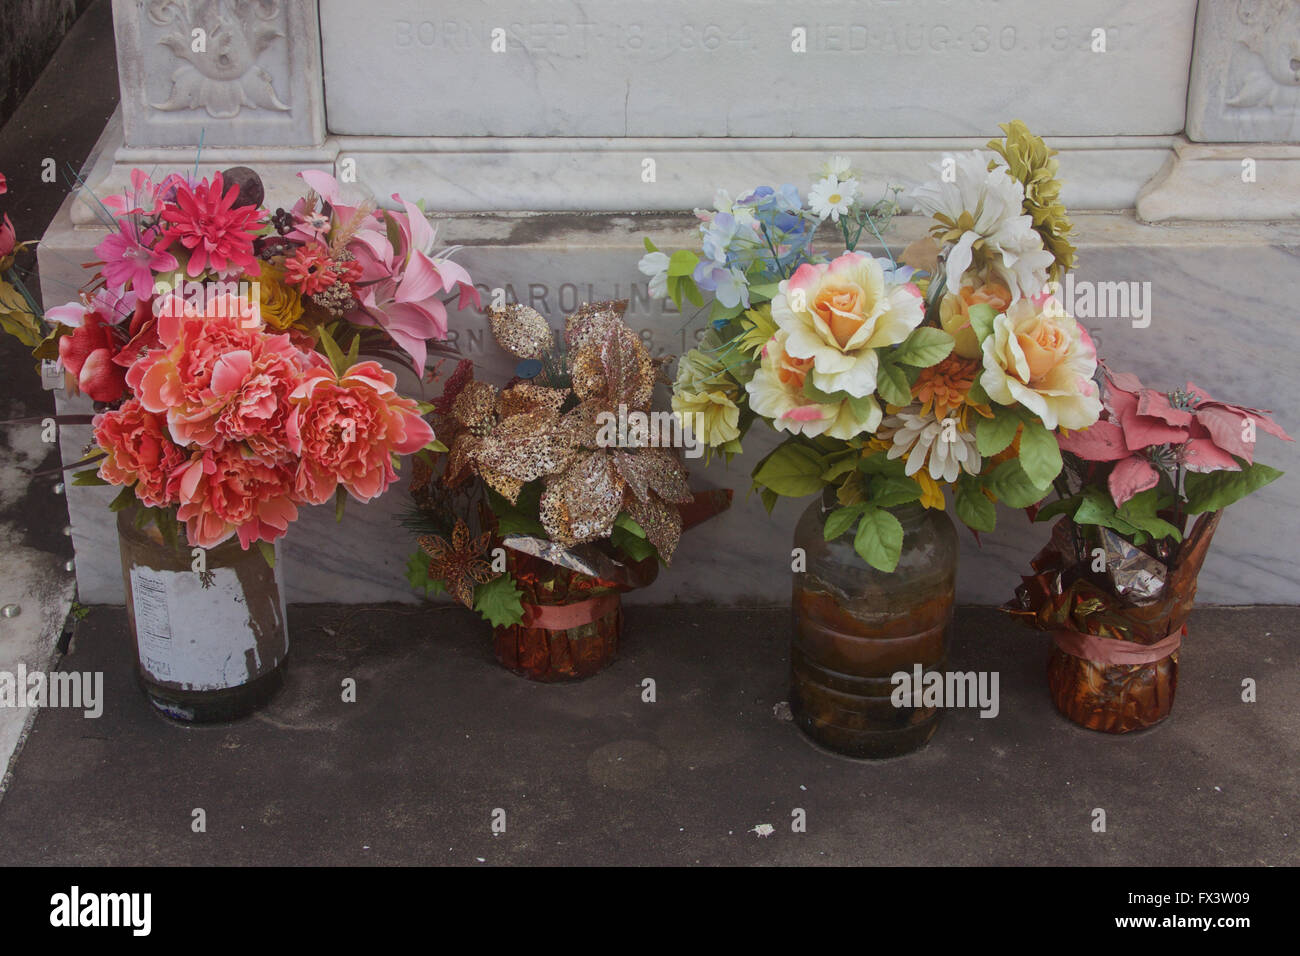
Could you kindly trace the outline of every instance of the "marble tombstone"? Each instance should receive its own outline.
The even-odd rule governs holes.
[[[1101,314],[1083,318],[1113,361],[1172,388],[1187,375],[1212,392],[1273,410],[1294,431],[1300,398],[1295,359],[1300,233],[1300,0],[1088,0],[1051,4],[1022,0],[706,0],[702,2],[531,0],[428,3],[404,0],[113,0],[122,98],[85,175],[97,192],[126,183],[131,167],[219,169],[242,163],[261,170],[273,204],[299,193],[298,169],[328,169],[379,197],[423,198],[439,231],[482,287],[533,305],[557,324],[584,300],[630,297],[629,321],[662,353],[679,354],[693,343],[703,321],[651,299],[636,266],[644,234],[665,248],[692,244],[691,208],[710,204],[714,190],[793,182],[803,188],[827,154],[849,155],[874,189],[914,186],[945,153],[983,145],[1007,119],[1022,118],[1060,150],[1066,195],[1077,224],[1080,281],[1131,283],[1149,307],[1149,323]],[[748,491],[750,466],[772,442],[756,427],[745,455],[730,465],[694,466],[693,484],[736,488],[735,508],[687,535],[672,568],[630,600],[782,605],[789,590],[789,539],[801,504],[784,501],[770,517]],[[352,506],[340,527],[329,508],[307,509],[282,545],[290,601],[413,600],[401,573],[412,544],[395,523],[404,496],[400,488],[370,506]],[[1232,509],[1200,580],[1202,603],[1295,603],[1300,597],[1300,549],[1292,522],[1300,491],[1290,475]],[[977,544],[964,531],[959,600],[990,605],[1005,600],[1048,531],[1003,508],[998,531]],[[67,489],[81,601],[122,602],[115,529],[105,489]],[[40,247],[42,290],[47,305],[72,299],[103,230],[88,205],[71,196]],[[451,317],[462,352],[504,372],[481,315]],[[1260,458],[1296,474],[1300,464],[1296,446],[1270,441]],[[65,462],[80,458],[89,429],[72,426],[60,432]],[[900,247],[926,226],[905,215],[886,238]],[[58,395],[61,409],[84,412],[87,404]]]

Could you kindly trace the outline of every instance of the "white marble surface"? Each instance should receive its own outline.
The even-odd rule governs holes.
[[[1197,16],[1194,59],[1188,93],[1187,132],[1190,139],[1203,142],[1300,142],[1300,0],[1200,0]]]
[[[319,27],[315,0],[261,0],[255,3],[215,3],[198,0],[113,0],[114,24],[127,144],[144,147],[247,146],[277,147],[319,144],[325,136],[325,123]]]
[[[1161,170],[1138,194],[1135,207],[1138,218],[1150,222],[1177,220],[1221,221],[1242,220],[1271,221],[1300,219],[1300,144],[1264,143],[1222,143],[1206,144],[1183,141],[1176,144],[1174,151]]]
[[[1299,342],[1293,307],[1300,227],[1262,224],[1145,226],[1128,215],[1078,215],[1079,280],[1152,282],[1153,315],[1148,329],[1133,329],[1129,320],[1093,319],[1088,322],[1110,362],[1169,388],[1181,383],[1180,371],[1217,396],[1278,411],[1281,422],[1299,432],[1300,382],[1293,374]],[[686,246],[692,239],[688,221],[661,216],[519,216],[438,217],[442,239],[467,243],[460,257],[486,292],[499,286],[548,315],[557,325],[565,310],[584,300],[630,296],[629,322],[647,331],[658,351],[680,354],[700,325],[649,299],[636,266],[646,233],[663,247]],[[781,502],[771,518],[747,491],[749,469],[773,440],[759,424],[744,455],[730,465],[692,466],[692,485],[736,488],[735,508],[687,534],[673,567],[629,600],[778,605],[788,598],[790,540],[801,502]],[[327,507],[308,509],[286,539],[285,560],[290,601],[410,600],[401,572],[413,545],[395,523],[404,499],[396,490],[369,507],[350,507],[341,527]],[[1232,509],[1218,534],[1201,582],[1199,601],[1213,604],[1300,603],[1300,550],[1293,517],[1300,508],[1300,452],[1266,437],[1259,458],[1291,473]],[[1046,525],[1027,526],[1022,513],[1001,509],[1000,527],[978,547],[964,530],[958,595],[962,601],[994,605],[1005,600],[1048,533]],[[116,540],[103,489],[72,489],[69,497],[82,601],[116,603],[122,600]],[[76,281],[77,267],[97,240],[94,230],[62,228],[48,234],[40,256],[45,289]],[[451,320],[462,350],[493,374],[509,368],[494,349],[480,316],[460,315]],[[898,248],[923,230],[924,222],[906,217],[896,230]],[[70,429],[63,433],[65,461],[75,460],[85,433]]]
[[[672,0],[651,4],[635,0],[505,0],[431,5],[420,0],[367,0],[363,16],[354,0],[319,0],[329,126],[333,133],[428,136],[681,136],[912,137],[985,135],[988,117],[1015,114],[1044,135],[1174,134],[1183,129],[1196,0],[1082,0],[1047,4],[1030,0],[864,0],[808,4],[781,0]],[[794,28],[806,30],[806,52],[792,52]],[[493,30],[502,30],[504,52],[492,51]],[[1104,31],[1105,52],[1093,50],[1096,30]]]

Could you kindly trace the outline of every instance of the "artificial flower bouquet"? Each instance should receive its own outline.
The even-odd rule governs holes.
[[[446,457],[419,456],[412,490],[416,506],[407,523],[420,534],[419,549],[408,565],[408,580],[427,595],[445,592],[492,623],[498,659],[508,668],[542,681],[587,676],[611,661],[621,624],[620,593],[649,583],[672,558],[684,526],[729,503],[729,496],[694,496],[686,486],[687,470],[669,448],[673,436],[657,426],[672,421],[667,412],[653,412],[652,395],[661,367],[622,319],[626,301],[585,305],[566,319],[562,344],[539,312],[517,304],[489,310],[490,327],[498,344],[519,361],[515,376],[502,388],[475,378],[472,362],[460,361],[435,403],[434,425],[447,449]]]
[[[397,393],[397,376],[377,361],[384,358],[423,370],[429,342],[446,336],[446,307],[439,294],[458,291],[461,306],[478,298],[466,270],[435,250],[433,230],[418,207],[395,196],[403,211],[382,210],[372,201],[346,205],[335,180],[321,171],[300,173],[310,190],[290,211],[265,209],[261,182],[253,171],[240,167],[197,181],[174,173],[156,184],[137,170],[126,192],[94,200],[111,232],[95,249],[103,263],[78,300],[45,311],[35,355],[61,361],[69,392],[82,391],[96,402],[94,470],[79,472],[75,482],[120,485],[114,511],[139,503],[141,520],[153,519],[166,539],[175,540],[177,518],[190,545],[209,549],[234,536],[245,550],[256,543],[272,561],[271,544],[284,534],[300,507],[335,500],[340,512],[347,494],[364,503],[384,492],[397,477],[396,460],[428,446],[435,438],[416,400]]]
[[[1253,460],[1259,431],[1291,440],[1266,412],[1218,401],[1192,383],[1167,392],[1145,386],[1133,375],[1104,370],[1103,413],[1096,425],[1061,438],[1066,465],[1057,483],[1059,498],[1037,510],[1037,521],[1059,517],[1050,541],[1032,562],[1034,574],[1027,576],[1005,609],[1029,625],[1053,635],[1048,682],[1056,707],[1073,721],[1091,729],[1119,733],[1149,727],[1169,715],[1177,685],[1179,654],[1196,591],[1197,579],[1224,508],[1281,476],[1281,472]]]
[[[735,200],[720,191],[713,211],[697,210],[702,251],[659,252],[650,241],[639,268],[651,277],[651,292],[703,306],[705,292],[713,297],[702,345],[683,357],[674,387],[673,408],[688,421],[698,421],[704,444],[731,457],[758,417],[787,437],[753,469],[753,480],[769,510],[778,497],[801,497],[829,489],[834,498],[823,528],[828,541],[854,529],[856,553],[872,567],[890,572],[898,564],[904,529],[890,509],[918,500],[925,509],[945,508],[944,488],[952,488],[956,515],[976,532],[994,529],[996,501],[1026,508],[1045,497],[1062,467],[1056,431],[1086,428],[1097,419],[1101,405],[1092,379],[1097,359],[1088,335],[1049,293],[1047,283],[1071,269],[1070,223],[1060,202],[1054,153],[1018,122],[1004,126],[1006,138],[937,165],[941,179],[915,190],[915,205],[935,219],[931,234],[895,259],[855,251],[864,235],[878,239],[898,207],[892,195],[870,204],[846,159],[829,162],[804,204],[794,186],[757,189]],[[813,250],[813,238],[827,221],[847,251],[832,255]]]

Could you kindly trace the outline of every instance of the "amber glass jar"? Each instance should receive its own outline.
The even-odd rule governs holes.
[[[227,721],[246,715],[269,700],[283,684],[288,648],[285,602],[278,559],[273,570],[256,547],[244,551],[235,537],[198,555],[185,541],[182,525],[176,547],[167,544],[153,525],[137,528],[135,507],[119,512],[118,527],[127,612],[135,644],[138,679],[152,705],[171,718],[187,722]]]
[[[517,552],[511,552],[511,571],[523,594],[524,618],[520,624],[493,628],[494,654],[501,665],[517,675],[540,682],[557,682],[583,679],[599,672],[614,662],[623,625],[621,596],[613,583],[556,566]]]
[[[835,752],[854,757],[879,758],[901,755],[924,746],[936,731],[942,710],[935,707],[895,706],[893,675],[901,672],[913,675],[918,664],[922,674],[945,672],[954,601],[958,548],[955,528],[946,514],[914,503],[890,509],[904,529],[902,552],[895,572],[885,573],[872,568],[853,551],[853,530],[830,542],[824,539],[824,522],[836,503],[829,492],[807,508],[796,527],[794,546],[803,550],[806,570],[793,573],[793,621],[791,706],[797,726],[815,742]]]

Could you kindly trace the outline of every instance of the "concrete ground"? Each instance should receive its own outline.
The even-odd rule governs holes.
[[[492,662],[486,625],[459,609],[292,607],[291,663],[286,688],[264,712],[229,726],[187,729],[155,715],[134,683],[123,611],[98,607],[80,624],[61,670],[105,672],[105,713],[96,721],[70,710],[41,711],[0,808],[0,864],[573,864],[1294,865],[1300,862],[1297,762],[1300,736],[1300,609],[1199,609],[1192,620],[1173,717],[1146,733],[1118,737],[1081,730],[1056,714],[1045,692],[1045,640],[990,609],[963,609],[955,631],[952,667],[1000,672],[1001,714],[984,720],[973,711],[950,712],[927,750],[888,762],[855,762],[818,751],[773,710],[787,698],[787,609],[637,608],[630,614],[621,657],[610,669],[580,684],[538,685],[511,675]],[[1258,703],[1241,702],[1245,677],[1257,681]],[[356,679],[357,702],[342,702],[342,681]],[[656,681],[656,702],[642,702],[642,680]],[[794,810],[806,811],[806,833],[791,832]],[[1092,831],[1095,808],[1106,810],[1106,832]],[[504,810],[505,833],[493,836],[493,814]],[[204,810],[206,833],[193,832],[194,810]]]

